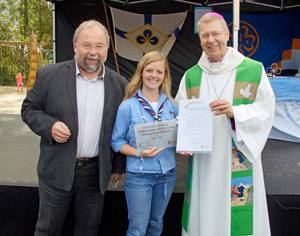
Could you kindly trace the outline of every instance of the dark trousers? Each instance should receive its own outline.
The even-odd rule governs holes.
[[[100,222],[102,213],[104,196],[100,193],[99,184],[98,162],[95,161],[82,166],[76,166],[73,188],[69,191],[61,190],[49,185],[43,181],[39,180],[39,185],[40,205],[38,219],[35,231],[35,236],[52,236],[61,235],[62,228],[67,211],[71,207],[75,216],[74,235],[79,236],[96,236]]]

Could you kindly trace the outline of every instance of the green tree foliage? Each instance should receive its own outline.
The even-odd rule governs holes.
[[[42,56],[43,66],[53,62],[52,54],[53,50],[52,27],[52,4],[45,0],[0,0],[0,41],[19,42],[30,42],[30,34],[37,34],[38,48],[41,44],[42,50]],[[28,78],[30,53],[30,47],[25,45],[5,45],[0,43],[0,85],[16,85],[15,75],[19,72],[23,74],[24,73]],[[42,66],[41,62],[38,66]]]

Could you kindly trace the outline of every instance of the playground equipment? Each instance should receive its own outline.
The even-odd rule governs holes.
[[[42,51],[44,50],[41,45],[37,43],[37,36],[36,34],[32,34],[30,38],[30,42],[16,42],[0,41],[0,45],[26,45],[30,47],[30,51],[29,68],[29,72],[27,84],[27,91],[29,91],[32,87],[35,81],[36,73],[38,67],[43,65],[43,58]],[[51,50],[47,50],[49,54],[49,52]]]
[[[31,37],[30,54],[30,66],[28,79],[27,86],[27,91],[29,91],[32,87],[35,81],[36,74],[37,68],[37,62],[38,56],[37,58],[38,53],[37,48],[37,36],[36,34],[32,34]],[[41,54],[41,49],[40,52]]]

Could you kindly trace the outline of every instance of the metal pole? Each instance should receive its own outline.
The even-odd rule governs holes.
[[[56,38],[55,23],[55,3],[53,2],[52,4],[53,8],[52,13],[53,29],[53,63],[56,63]]]
[[[238,34],[240,22],[239,16],[240,10],[240,4],[239,0],[234,0],[233,5],[233,45],[234,49],[238,50]]]

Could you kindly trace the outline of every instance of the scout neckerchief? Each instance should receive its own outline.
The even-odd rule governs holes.
[[[252,164],[236,147],[235,143],[232,140],[232,166],[231,189],[231,236],[244,235],[253,235],[253,171]],[[261,77],[262,67],[261,63],[247,58],[245,58],[243,62],[237,67],[233,101],[233,106],[237,106],[241,104],[250,104],[254,102]],[[199,98],[202,72],[202,70],[198,64],[188,70],[186,74],[186,91],[188,99],[195,98]],[[190,157],[188,167],[186,181],[184,203],[182,221],[183,227],[187,233],[188,227],[189,208],[191,196],[192,166],[193,157]]]
[[[145,99],[141,97],[137,94],[136,95],[136,96],[138,100],[145,110],[147,111],[154,117],[155,121],[159,121],[161,120],[161,116],[163,109],[164,105],[164,101],[162,104],[159,108],[158,111],[158,113],[154,112],[151,106],[148,105]]]

